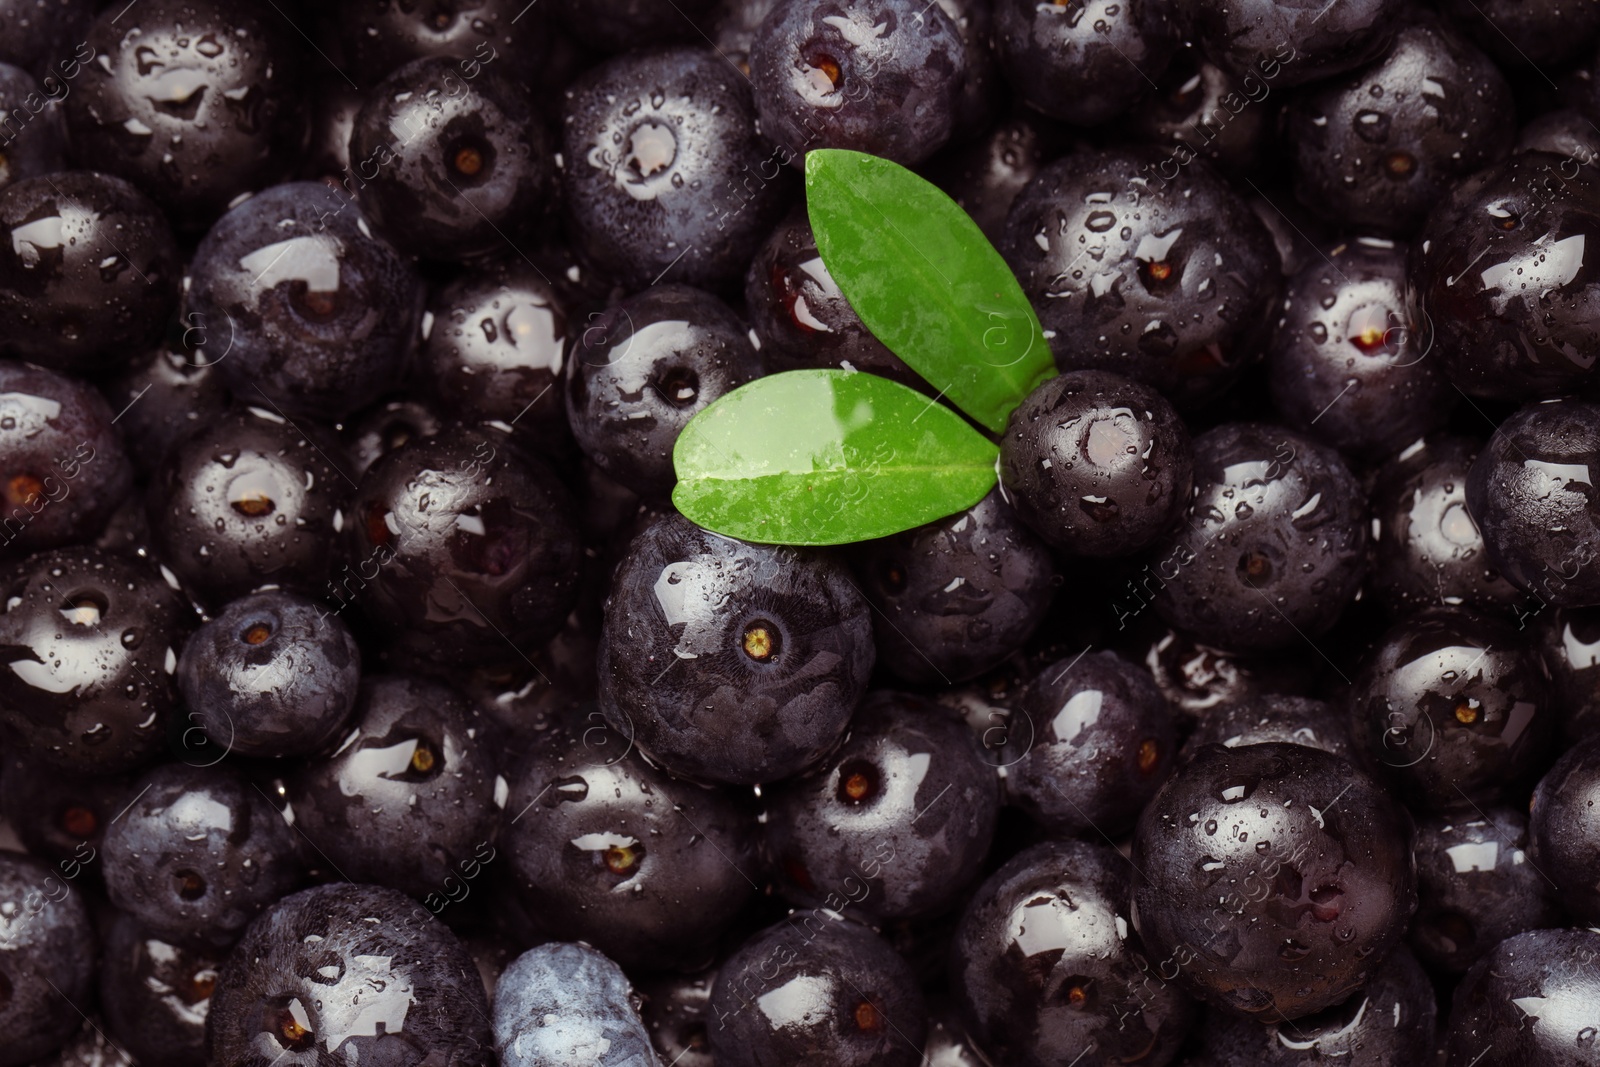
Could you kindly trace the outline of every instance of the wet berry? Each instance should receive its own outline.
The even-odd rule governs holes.
[[[1000,247],[1037,311],[1061,370],[1106,369],[1153,386],[1182,408],[1220,395],[1263,345],[1277,299],[1279,262],[1268,234],[1226,182],[1201,160],[1165,173],[1165,154],[1143,146],[1111,151],[1077,151],[1045,167],[1014,200]]]
[[[1543,763],[1555,726],[1544,668],[1522,633],[1502,620],[1459,609],[1434,609],[1400,621],[1384,634],[1349,691],[1352,732],[1367,761],[1397,785],[1407,799],[1420,807],[1442,810],[1465,808],[1516,784]]]
[[[950,137],[966,73],[966,51],[960,29],[940,3],[920,4],[912,0],[866,0],[846,6],[811,0],[779,0],[755,34],[750,56],[752,81],[763,134],[785,150],[785,161],[798,165],[807,151],[817,148],[853,149],[911,165],[926,159]]]
[[[108,828],[103,845],[107,891],[113,903],[136,918],[154,936],[217,955],[231,946],[260,911],[293,888],[300,877],[294,833],[267,794],[238,771],[224,766],[197,767],[179,763],[156,768],[135,785],[137,800]]]
[[[299,76],[300,54],[291,25],[269,7],[220,3],[215,0],[145,0],[134,11],[108,7],[95,20],[86,41],[96,60],[85,64],[64,105],[75,154],[85,165],[128,179],[168,209],[183,229],[202,230],[239,196],[260,189],[285,173],[308,131],[303,82]]]
[[[1600,605],[1600,521],[1596,484],[1600,468],[1600,404],[1565,400],[1527,406],[1502,423],[1472,466],[1467,479],[1467,505],[1481,532],[1488,556],[1507,579],[1540,602],[1565,607]]]
[[[344,520],[353,485],[344,471],[345,461],[326,434],[310,435],[269,408],[246,407],[216,419],[175,448],[154,477],[150,498],[152,528],[164,559],[183,582],[208,604],[219,605],[269,583],[318,594],[327,581],[336,536]]]
[[[628,53],[592,70],[568,89],[563,117],[563,187],[568,207],[567,225],[576,249],[604,274],[635,291],[663,281],[725,289],[741,277],[754,250],[785,208],[788,192],[783,159],[756,136],[755,109],[745,77],[715,53],[702,47]]]
[[[178,713],[179,699],[173,674],[191,615],[176,591],[151,564],[86,547],[36,554],[12,570],[5,610],[0,616],[0,638],[8,669],[0,673],[0,716],[10,737],[36,759],[74,774],[118,773],[152,761],[166,748],[168,720]]]
[[[748,544],[705,531],[675,514],[652,523],[632,542],[613,580],[599,656],[600,704],[612,729],[634,740],[646,755],[679,775],[742,784],[769,782],[798,773],[821,759],[839,741],[866,686],[874,659],[869,608],[839,562],[816,551]]]
[[[690,419],[722,396],[761,375],[765,369],[742,321],[716,296],[684,285],[664,284],[650,288],[591,319],[570,348],[565,387],[568,421],[580,446],[601,471],[641,496],[658,499],[669,495],[677,479],[671,458],[679,433]]]
[[[1162,975],[1129,924],[1127,863],[1104,845],[1075,841],[1038,844],[1017,854],[981,886],[967,908],[952,947],[952,990],[967,1031],[986,1061],[1037,1067],[1066,1062],[1085,1047],[1100,1049],[1109,1057],[1160,1062],[1174,1055],[1197,1012],[1190,998]]]
[[[304,851],[308,864],[322,861],[351,880],[396,888],[424,901],[436,915],[467,873],[493,855],[494,829],[505,798],[505,782],[498,777],[500,758],[497,736],[483,715],[456,692],[439,684],[400,676],[368,675],[362,682],[348,730],[335,751],[307,761],[289,780],[287,797],[299,832],[312,847]]]
[[[390,889],[340,882],[305,890],[281,900],[258,919],[222,965],[210,1004],[207,1031],[208,1060],[264,1067],[274,1061],[316,1055],[344,1067],[371,1063],[384,1049],[384,1061],[398,1067],[420,1067],[430,1056],[467,1067],[489,1067],[493,1062],[487,1000],[473,961],[454,935],[419,904]]]
[[[1364,494],[1342,459],[1331,449],[1283,429],[1262,424],[1226,424],[1195,439],[1195,495],[1176,532],[1157,548],[1155,607],[1166,620],[1204,640],[1238,652],[1296,647],[1331,627],[1358,589],[1364,568],[1367,531]]]
[[[411,268],[388,244],[375,237],[350,196],[316,182],[279,185],[248,199],[220,219],[201,242],[195,254],[184,321],[204,330],[203,359],[215,363],[231,390],[246,403],[263,405],[287,416],[337,417],[362,407],[395,383],[400,360],[411,345],[422,303],[422,289]]]
[[[1297,1019],[1340,1003],[1372,979],[1385,952],[1400,940],[1417,902],[1407,815],[1375,782],[1337,756],[1299,745],[1268,743],[1236,748],[1206,746],[1168,781],[1140,817],[1132,854],[1136,883],[1132,923],[1154,956],[1179,959],[1176,984],[1222,1009],[1268,1022]]]
[[[1045,665],[1030,682],[1017,711],[1028,720],[1025,728],[1013,722],[1013,732],[1029,734],[1027,751],[1007,753],[1006,797],[1054,834],[1080,836],[1098,833],[1120,836],[1130,829],[1173,765],[1178,737],[1169,706],[1145,671],[1111,652],[1097,652]]]
[[[520,648],[551,638],[561,628],[576,598],[580,547],[571,498],[552,473],[499,433],[457,427],[446,433],[409,442],[376,462],[361,479],[344,530],[347,563],[336,571],[322,597],[341,612],[353,604],[401,647],[435,660],[476,662],[526,662]]]
[[[66,372],[115,369],[160,337],[176,304],[181,266],[169,225],[154,203],[126,181],[101,173],[69,171],[18,181],[0,190],[0,227],[10,238],[0,244],[0,318],[7,331],[0,347],[10,355]]]
[[[1049,547],[1026,527],[996,489],[972,507],[937,522],[863,545],[852,555],[861,590],[875,609],[874,632],[880,663],[897,676],[912,683],[961,682],[983,673],[1020,649],[1044,619],[1059,581]]]
[[[403,253],[432,259],[457,260],[518,246],[537,227],[555,185],[554,158],[542,121],[535,116],[529,90],[492,69],[469,83],[462,80],[454,56],[431,56],[400,67],[372,89],[354,121],[350,139],[350,158],[357,179],[356,198],[371,228]]]
[[[178,682],[194,723],[218,748],[252,757],[299,756],[316,752],[338,736],[354,706],[361,658],[354,638],[340,617],[308,599],[277,589],[235,599],[190,637],[178,662]]]
[[[800,903],[887,919],[923,917],[948,910],[974,882],[989,847],[1000,802],[999,784],[973,733],[958,717],[922,698],[882,691],[869,695],[853,721],[850,737],[822,766],[773,790],[766,814],[765,843],[786,895]]]
[[[1030,527],[1052,546],[1068,554],[1096,557],[1131,555],[1147,548],[1173,527],[1191,496],[1193,459],[1188,431],[1171,405],[1153,389],[1109,372],[1084,370],[1058,375],[1036,388],[1013,413],[1001,445],[1000,476],[1006,498]]]

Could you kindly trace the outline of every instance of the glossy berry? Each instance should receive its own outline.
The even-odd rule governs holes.
[[[1268,693],[1246,695],[1212,709],[1201,717],[1184,743],[1183,758],[1188,759],[1206,745],[1217,744],[1232,748],[1271,742],[1291,743],[1318,749],[1346,759],[1353,759],[1355,754],[1351,739],[1348,718],[1342,710],[1320,700]]]
[[[762,375],[764,368],[742,321],[714,295],[682,285],[664,283],[627,299],[590,320],[571,346],[565,386],[568,419],[579,445],[604,473],[640,495],[656,499],[668,495],[677,481],[671,456],[679,433],[692,417],[723,395]]]
[[[424,901],[432,911],[442,910],[439,895],[455,886],[448,882],[492,854],[492,840],[506,790],[499,774],[498,740],[487,719],[458,693],[439,684],[403,676],[369,675],[362,681],[348,733],[334,753],[307,761],[288,782],[288,798],[297,829],[314,848],[305,853],[308,863],[323,860],[350,879],[397,888]]]
[[[452,933],[419,904],[392,890],[340,882],[308,889],[283,899],[259,918],[223,964],[210,1005],[207,1028],[208,1061],[263,1067],[275,1062],[317,1063],[323,1067],[354,1067],[378,1062],[397,1067],[419,1067],[429,1059],[468,1067],[487,1067],[494,1062],[486,997],[473,961]]]
[[[1531,931],[1506,939],[1481,958],[1456,988],[1448,1020],[1445,1044],[1448,1067],[1468,1067],[1476,1060],[1478,1067],[1529,1067],[1533,1065],[1580,1064],[1591,1058],[1594,1024],[1588,1013],[1576,1006],[1590,1001],[1596,993],[1595,959],[1600,958],[1600,933],[1587,929],[1546,929]]]
[[[539,441],[557,440],[566,433],[562,383],[566,359],[565,344],[570,312],[567,301],[538,268],[514,257],[478,265],[434,293],[429,302],[425,342],[419,355],[422,373],[431,388],[429,398],[452,417],[463,420],[495,419]]]
[[[190,637],[178,662],[178,684],[195,723],[218,748],[252,757],[298,756],[316,752],[338,735],[354,707],[361,662],[355,639],[340,618],[310,600],[277,589],[235,599]]]
[[[177,1067],[202,1067],[205,1063],[205,1020],[222,955],[200,953],[153,936],[130,915],[121,912],[113,921],[104,946],[99,981],[100,1000],[111,1036],[143,1061],[161,1062]]]
[[[1463,606],[1483,611],[1506,610],[1527,598],[1501,576],[1487,554],[1480,531],[1467,506],[1467,476],[1481,445],[1460,437],[1439,437],[1413,443],[1383,468],[1372,494],[1374,545],[1373,575],[1367,590],[1396,615],[1424,608]]]
[[[1528,930],[1561,925],[1561,907],[1553,872],[1529,856],[1528,816],[1513,807],[1490,806],[1448,814],[1430,814],[1418,818],[1414,850],[1418,875],[1419,908],[1408,940],[1420,958],[1435,968],[1459,974],[1500,941]]]
[[[1219,1012],[1209,1014],[1197,1035],[1204,1062],[1221,1067],[1296,1067],[1320,1061],[1357,1062],[1375,1067],[1407,1067],[1428,1061],[1434,1054],[1437,1012],[1436,994],[1426,971],[1403,945],[1390,952],[1369,984],[1340,1004],[1289,1022],[1264,1024]]]
[[[216,0],[147,0],[131,13],[109,8],[98,15],[86,41],[97,59],[86,64],[64,106],[75,155],[87,165],[127,178],[163,205],[184,228],[202,229],[238,196],[259,189],[287,171],[289,162],[305,142],[307,123],[295,36],[280,14],[264,7],[221,3]]]
[[[527,237],[546,208],[556,180],[553,153],[527,88],[491,69],[469,83],[461,79],[454,56],[430,56],[400,67],[372,89],[355,120],[350,139],[350,160],[358,181],[356,196],[363,215],[376,232],[404,254],[454,261],[512,246]]]
[[[748,939],[721,967],[711,996],[708,1035],[716,1067],[763,1067],[768,1064],[815,1062],[847,1067],[913,1067],[918,1064],[927,1022],[924,1000],[906,963],[873,930],[828,911],[799,911]]]
[[[1148,957],[1129,925],[1127,862],[1104,846],[1071,840],[1038,844],[1014,856],[980,887],[965,912],[951,950],[951,987],[968,1033],[989,1062],[1031,1067],[1067,1063],[1086,1048],[1095,1048],[1108,1061],[1167,1063],[1175,1054],[1194,1017],[1194,1005]]]
[[[1194,161],[1169,178],[1161,168],[1166,153],[1139,145],[1114,151],[1079,150],[1045,167],[1014,200],[1000,247],[1038,314],[1061,370],[1105,369],[1154,386],[1179,406],[1192,406],[1217,396],[1261,349],[1277,302],[1280,264],[1269,235],[1235,192],[1202,161]]]
[[[72,890],[54,868],[21,853],[3,850],[0,854],[0,907],[5,915],[4,940],[0,942],[0,973],[4,976],[7,995],[0,1004],[0,1025],[8,1036],[0,1061],[8,1067],[19,1067],[54,1051],[73,1035],[82,1017],[78,1006],[92,993],[95,970],[95,936],[83,895]]]
[[[6,325],[0,348],[10,355],[66,372],[113,369],[160,336],[176,303],[181,265],[168,223],[154,203],[126,181],[97,172],[71,171],[18,181],[0,190],[0,227],[10,238],[0,245],[0,321]]]
[[[1526,152],[1459,182],[1433,210],[1413,250],[1411,277],[1414,295],[1433,332],[1435,354],[1447,376],[1469,396],[1526,402],[1573,391],[1592,379],[1594,363],[1586,354],[1600,341],[1600,320],[1594,312],[1598,284],[1582,273],[1584,244],[1600,233],[1600,180],[1571,160],[1540,152]]]
[[[388,244],[375,237],[350,197],[321,184],[305,182],[276,186],[241,203],[216,223],[199,244],[193,261],[185,322],[204,331],[203,358],[215,363],[232,391],[247,403],[262,404],[285,415],[336,419],[372,401],[396,381],[400,361],[412,342],[422,303],[422,289],[411,268]]]
[[[212,952],[221,952],[232,944],[261,910],[292,889],[299,878],[294,832],[269,798],[240,772],[223,766],[195,767],[179,763],[160,766],[135,785],[137,800],[106,831],[103,847],[107,891],[113,903],[133,916],[156,937]]]
[[[1048,543],[1066,554],[1096,557],[1124,556],[1142,551],[1171,530],[1188,501],[1192,485],[1192,452],[1188,430],[1169,402],[1149,387],[1105,371],[1079,370],[1053,377],[1034,390],[1013,412],[1002,440],[999,472],[1005,496],[1023,520]]]
[[[1433,333],[1426,319],[1415,319],[1406,301],[1406,261],[1404,249],[1377,237],[1339,243],[1288,279],[1283,307],[1266,354],[1273,402],[1287,425],[1354,456],[1376,459],[1390,456],[1443,425],[1460,395],[1447,381],[1433,352]]]
[[[1030,682],[1018,710],[1027,720],[1031,741],[1024,754],[1011,753],[1005,781],[1008,799],[1056,835],[1125,834],[1171,769],[1178,744],[1171,710],[1146,671],[1107,650],[1048,664]]]
[[[1250,75],[1274,89],[1299,85],[1363,65],[1381,56],[1392,40],[1404,5],[1398,0],[1358,0],[1331,8],[1286,6],[1271,0],[1245,0],[1225,5],[1189,1],[1184,4],[1192,33],[1210,60],[1241,80]]]
[[[1037,3],[1030,0],[997,0],[995,7],[995,41],[1000,70],[1015,93],[1025,103],[1051,117],[1080,125],[1095,125],[1116,117],[1148,93],[1153,80],[1159,80],[1181,42],[1173,4],[1161,0],[1134,0],[1122,3],[1072,2],[1066,3]]]
[[[949,139],[966,73],[966,51],[959,28],[940,4],[921,5],[909,0],[866,0],[844,8],[819,0],[779,0],[757,31],[751,50],[751,75],[763,134],[786,151],[785,161],[799,166],[806,151],[817,148],[852,149],[911,165],[926,159]]]
[[[1023,524],[997,491],[992,491],[973,507],[921,527],[858,546],[852,561],[862,592],[874,608],[874,636],[881,664],[901,679],[918,684],[961,682],[984,673],[1021,648],[1044,618],[1060,582],[1048,546]]]
[[[0,360],[0,486],[0,551],[11,557],[80,540],[98,534],[132,489],[133,471],[115,426],[116,417],[102,397],[86,383],[29,364]]]
[[[559,1067],[583,1062],[651,1065],[659,1062],[651,1051],[650,1039],[635,1007],[633,990],[620,967],[598,951],[582,943],[551,943],[534,948],[516,958],[501,975],[494,991],[493,1024],[494,1045],[500,1067]]]
[[[1502,620],[1458,609],[1436,609],[1402,620],[1385,633],[1353,684],[1349,699],[1353,735],[1369,763],[1384,772],[1416,805],[1440,810],[1465,807],[1514,784],[1541,766],[1556,724],[1548,696],[1546,671],[1523,635]]]
[[[1404,235],[1420,226],[1429,211],[1461,178],[1507,156],[1514,138],[1515,118],[1510,87],[1493,62],[1442,21],[1424,17],[1400,30],[1385,60],[1373,66],[1327,82],[1299,97],[1288,111],[1287,136],[1293,151],[1295,191],[1301,202],[1343,227],[1369,227]]]
[[[818,761],[840,739],[867,684],[874,658],[868,607],[840,564],[816,551],[748,544],[703,530],[673,514],[654,521],[631,544],[613,579],[598,662],[601,706],[612,729],[633,739],[645,754],[676,774],[739,784],[769,782],[795,774]]]
[[[327,583],[335,540],[353,490],[335,446],[322,435],[310,436],[271,409],[247,407],[220,417],[177,446],[153,478],[150,499],[151,526],[164,561],[206,603],[219,605],[269,583],[314,593]]]
[[[1542,602],[1561,607],[1600,606],[1600,512],[1596,505],[1596,481],[1600,476],[1600,404],[1566,400],[1527,406],[1502,423],[1472,466],[1467,481],[1467,505],[1481,532],[1489,557],[1507,579]]]
[[[8,668],[0,674],[0,717],[10,738],[33,757],[74,775],[119,773],[153,760],[165,747],[167,722],[179,705],[173,673],[191,614],[174,589],[148,563],[85,547],[36,554],[19,564],[11,573],[5,612],[0,615],[0,638]]]
[[[1540,781],[1531,801],[1529,827],[1533,844],[1532,859],[1556,887],[1561,904],[1575,920],[1591,924],[1600,921],[1600,873],[1591,843],[1597,831],[1596,801],[1600,796],[1600,743],[1590,737],[1567,751]]]
[[[523,903],[552,933],[580,938],[631,969],[693,968],[709,962],[713,945],[752,894],[757,870],[755,813],[731,792],[704,789],[667,775],[642,759],[626,735],[607,729],[595,713],[543,740],[516,774],[506,807],[513,814],[502,829],[501,844]]]
[[[1289,431],[1260,423],[1235,423],[1212,429],[1195,440],[1195,495],[1176,533],[1157,549],[1155,606],[1164,619],[1204,640],[1235,651],[1263,651],[1296,646],[1330,628],[1358,588],[1364,567],[1367,529],[1364,500],[1359,486],[1337,452]]]
[[[787,215],[756,252],[746,275],[744,297],[751,325],[760,342],[760,355],[775,371],[811,367],[851,367],[930,391],[923,379],[871,333],[843,295],[822,260],[806,212],[799,207]]]
[[[1131,862],[1137,875],[1132,921],[1152,955],[1175,960],[1177,984],[1222,1009],[1268,1022],[1299,1018],[1339,1004],[1374,977],[1384,954],[1400,940],[1417,902],[1407,815],[1375,782],[1338,757],[1300,745],[1269,743],[1236,748],[1206,746],[1168,781],[1139,818]]]
[[[8,62],[0,62],[0,113],[8,117],[0,125],[0,187],[26,179],[63,170],[64,128],[60,110],[50,105],[61,91],[59,79],[51,79],[51,96],[41,94],[41,87],[27,71]]]
[[[663,280],[711,288],[726,288],[740,277],[752,254],[784,209],[788,187],[780,179],[784,160],[757,137],[748,81],[723,59],[707,49],[682,47],[631,53],[594,68],[567,89],[563,120],[563,188],[567,203],[566,226],[577,251],[618,284],[638,291]]]
[[[991,841],[1000,802],[999,783],[974,734],[957,716],[920,697],[884,691],[869,695],[853,720],[849,738],[821,767],[775,787],[766,808],[765,843],[787,896],[803,904],[841,911],[848,909],[883,920],[926,916],[948,910],[975,881]]]
[[[572,501],[548,468],[524,455],[501,434],[458,427],[435,436],[412,441],[378,460],[361,479],[345,531],[347,564],[339,570],[325,596],[340,611],[354,603],[400,647],[436,660],[482,663],[500,661],[524,662],[519,649],[550,639],[561,628],[576,598],[580,548]]]

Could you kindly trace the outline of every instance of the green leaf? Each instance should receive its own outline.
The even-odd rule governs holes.
[[[805,177],[808,213],[822,259],[835,283],[871,332],[959,408],[996,434],[1003,432],[1009,415],[1036,386],[1057,372],[1039,320],[1008,266],[966,212],[934,185],[892,161],[852,151],[820,148],[806,154]]]
[[[997,448],[952,411],[905,386],[874,375],[839,369],[806,369],[761,377],[718,399],[693,418],[678,437],[673,455],[678,481],[672,500],[681,513],[704,528],[748,541],[795,545],[832,545],[882,537],[953,514],[977,503],[996,483]]]

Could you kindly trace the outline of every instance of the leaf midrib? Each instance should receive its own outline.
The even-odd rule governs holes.
[[[890,228],[902,244],[915,254],[914,269],[922,280],[932,280],[928,271],[932,269],[926,255],[916,248],[904,234],[890,222]],[[833,184],[845,192],[854,203],[872,208],[889,223],[880,208],[841,180],[835,179]],[[954,315],[949,318],[956,323],[959,330],[967,336],[968,343],[981,347],[982,334],[972,334],[964,316]],[[946,293],[948,306],[953,309],[958,307],[955,290],[956,283],[951,282],[941,274],[937,277],[939,286]],[[945,383],[932,383],[937,386]]]
[[[687,478],[680,477],[679,482],[698,481],[744,481],[770,477],[787,477],[800,478],[827,475],[861,474],[875,470],[868,467],[834,467],[809,472],[781,471],[766,473],[753,473],[728,477],[709,473],[693,475]],[[956,464],[922,465],[882,464],[879,469],[886,473],[929,473],[982,471],[993,470],[993,458],[970,463]]]
[[[884,219],[900,244],[909,248],[913,255],[900,257],[921,280],[931,285],[933,276],[928,273],[932,266],[926,255],[911,242],[875,203],[860,194],[840,177],[829,173],[835,168],[824,168],[821,174],[854,203],[872,208]],[[956,313],[946,316],[947,321],[955,323],[957,332],[966,339],[962,342],[969,350],[983,350],[986,329],[981,331],[960,312],[956,289],[958,283],[949,281],[942,273],[937,272],[939,288],[947,297],[947,306]],[[1012,369],[1023,365],[1025,358],[1016,364],[991,368],[995,377],[1001,379],[1012,393],[1026,392],[1030,383],[1021,370]],[[959,376],[965,384],[978,391],[989,392],[983,385],[983,375],[975,365],[968,365]],[[1003,430],[1005,421],[993,410],[987,410],[980,416],[977,412],[970,413],[991,430]],[[1016,319],[1016,312],[1009,306],[1015,302],[1002,293],[993,295],[1003,306],[999,309],[1007,321]],[[1023,324],[1038,337],[1036,314],[1023,313]],[[1028,302],[1019,285],[1012,286],[1017,291],[1012,295],[1021,297],[1023,307]],[[980,240],[988,242],[968,216],[967,221]],[[997,401],[990,397],[984,408],[993,409]],[[937,386],[948,389],[952,383],[933,382]],[[965,254],[961,261],[964,266],[972,257]],[[907,360],[919,374],[923,371]]]

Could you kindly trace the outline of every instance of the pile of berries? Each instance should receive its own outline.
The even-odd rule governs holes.
[[[0,1067],[1098,1067],[1552,1067],[1600,1062],[1600,2],[1543,0],[0,0],[0,1059]],[[818,367],[870,373],[946,398],[862,321],[819,251],[801,175],[812,151],[851,148],[911,168],[964,207],[1016,276],[1057,366],[996,433],[998,485],[962,512],[885,538],[829,547],[752,544],[701,527],[673,508],[674,447],[695,415],[760,377]]]

